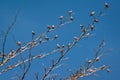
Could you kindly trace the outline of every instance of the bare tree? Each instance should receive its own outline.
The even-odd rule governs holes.
[[[81,23],[80,26],[81,32],[77,38],[76,35],[71,43],[63,44],[56,44],[56,46],[54,49],[47,53],[40,53],[36,55],[33,55],[32,53],[32,49],[44,43],[56,40],[58,39],[58,35],[56,35],[52,37],[48,37],[48,34],[51,33],[65,25],[70,24],[68,23],[73,23],[74,21],[73,11],[71,10],[67,12],[68,16],[64,17],[65,16],[60,16],[59,19],[59,24],[55,25],[49,25],[48,24],[47,29],[44,33],[37,36],[36,35],[35,31],[32,31],[31,34],[32,39],[30,42],[26,43],[19,41],[17,41],[16,46],[17,44],[18,48],[13,50],[10,50],[10,52],[6,52],[5,48],[6,46],[7,37],[10,31],[11,31],[17,20],[18,13],[16,14],[14,19],[10,26],[8,26],[8,28],[6,32],[4,34],[3,38],[1,39],[2,41],[0,53],[0,61],[1,59],[0,66],[0,76],[4,75],[5,74],[9,71],[9,72],[13,70],[13,69],[20,68],[21,72],[21,74],[16,73],[15,75],[16,75],[18,80],[24,80],[28,72],[32,67],[31,65],[33,60],[42,60],[43,58],[47,58],[51,55],[58,53],[60,53],[60,55],[56,58],[58,59],[52,59],[51,64],[52,62],[51,66],[47,67],[44,64],[43,66],[43,70],[44,68],[43,74],[40,74],[40,71],[34,73],[33,78],[34,76],[36,80],[47,80],[45,79],[52,80],[56,80],[58,76],[57,70],[56,70],[56,74],[52,75],[50,75],[53,70],[55,69],[57,69],[62,66],[65,66],[61,64],[64,59],[64,58],[69,52],[78,42],[86,38],[90,38],[95,28],[95,25],[99,22],[99,18],[103,15],[104,11],[104,10],[99,12],[97,15],[95,11],[90,12],[90,17],[94,17],[92,18],[92,22],[86,26],[83,26]],[[101,57],[105,55],[106,53],[106,51],[101,51],[105,45],[105,40],[103,40],[100,44],[95,52],[95,54],[93,57],[93,59],[89,59],[76,71],[70,75],[66,77],[64,76],[61,78],[59,79],[64,80],[77,80],[83,77],[86,77],[95,73],[98,71],[105,70],[110,73],[109,66],[104,65],[104,64],[98,67],[94,65],[99,62]],[[107,9],[109,8],[109,4],[107,3],[106,2],[104,8]],[[9,65],[10,61],[12,61],[15,63],[10,64]],[[19,59],[16,62],[16,60],[14,61],[15,58]],[[0,30],[1,33],[4,33],[2,32],[4,31]],[[24,57],[24,55],[27,55],[27,57]],[[28,51],[27,53],[25,52]]]

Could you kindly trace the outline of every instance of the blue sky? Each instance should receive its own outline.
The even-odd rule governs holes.
[[[59,16],[64,15],[62,16],[67,16],[67,11],[69,10],[73,10],[73,15],[75,19],[73,23],[66,25],[57,30],[52,34],[48,35],[51,36],[57,34],[58,34],[60,38],[56,41],[55,42],[50,41],[50,42],[38,47],[34,49],[33,50],[34,53],[43,52],[47,52],[53,49],[57,43],[61,44],[66,44],[73,41],[73,37],[75,36],[79,36],[80,33],[79,24],[88,25],[88,23],[90,23],[92,18],[90,18],[89,13],[94,10],[96,13],[104,9],[104,3],[107,2],[111,5],[110,6],[109,10],[105,11],[105,15],[100,18],[100,22],[96,25],[95,31],[93,31],[93,36],[87,39],[85,39],[81,41],[65,56],[69,58],[69,59],[65,61],[63,61],[63,68],[57,71],[62,74],[60,75],[65,77],[68,72],[67,73],[67,69],[72,69],[73,71],[78,69],[79,68],[81,64],[83,64],[86,59],[86,58],[90,58],[93,57],[94,53],[94,49],[96,49],[100,42],[104,39],[106,42],[106,48],[104,49],[111,49],[108,53],[108,55],[103,57],[100,63],[101,64],[111,65],[111,70],[112,70],[108,75],[105,71],[96,73],[97,76],[93,76],[86,79],[88,80],[92,79],[103,80],[113,80],[118,79],[120,78],[119,73],[120,69],[120,62],[119,64],[120,58],[119,59],[120,53],[120,43],[120,39],[119,34],[120,34],[119,30],[120,30],[119,24],[120,18],[119,13],[120,15],[119,5],[120,1],[118,0],[68,0],[33,0],[0,0],[0,30],[6,31],[7,28],[13,20],[13,19],[19,9],[19,15],[18,13],[17,21],[15,25],[11,31],[8,37],[10,39],[7,41],[6,48],[6,54],[11,49],[16,49],[17,47],[15,44],[15,40],[17,41],[28,42],[31,40],[31,31],[33,30],[35,31],[37,35],[43,33],[46,29],[47,25],[55,25],[59,23],[59,19],[58,21]],[[26,79],[31,80],[35,79],[32,77],[31,79],[30,75],[34,74],[36,70],[37,71],[42,69],[43,68],[38,65],[36,65],[40,67],[36,67],[35,63],[36,64],[47,63],[44,61],[48,61],[43,59],[43,60],[33,62],[32,69],[31,67],[30,74]],[[0,80],[7,80],[7,78],[11,78],[7,75],[14,75],[9,72],[7,74],[0,76]],[[19,70],[15,69],[13,73],[17,72]],[[56,56],[50,57],[52,58],[56,58]],[[50,61],[49,64],[44,64],[50,66]],[[15,39],[13,39],[14,35]],[[65,73],[61,72],[65,71]],[[1,34],[0,37],[2,38]],[[1,41],[0,44],[1,46]],[[85,79],[84,77],[83,80]]]

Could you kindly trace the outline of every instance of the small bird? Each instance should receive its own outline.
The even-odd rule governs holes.
[[[98,62],[100,58],[98,57],[96,57],[95,62]]]
[[[59,19],[60,20],[60,24],[64,23],[63,22],[63,16],[60,16]]]
[[[55,41],[58,37],[58,35],[55,35],[54,38]]]
[[[60,45],[58,44],[57,43],[57,48],[60,49]]]
[[[87,31],[87,29],[83,29],[83,32],[86,33]]]
[[[59,19],[62,20],[63,18],[63,16],[60,16]]]
[[[64,48],[65,47],[63,43],[62,48]]]
[[[42,39],[41,40],[40,38],[39,43],[42,43]]]
[[[93,16],[95,13],[95,11],[92,11],[90,14],[90,16]]]
[[[108,72],[112,71],[110,69],[106,69],[107,73]]]
[[[98,23],[100,21],[96,18],[95,17],[94,22]]]
[[[18,41],[17,44],[19,46],[21,46],[22,42]]]
[[[89,63],[90,63],[93,61],[91,60],[86,61]]]
[[[107,3],[105,3],[105,7],[108,8],[109,8],[109,4]]]
[[[46,26],[48,27],[46,28],[51,29],[51,26],[49,25]]]
[[[75,36],[74,39],[76,41],[80,40],[79,39],[79,38]]]
[[[14,56],[16,54],[14,52],[16,51],[12,50],[11,50],[9,54],[9,56],[10,58]]]
[[[35,35],[35,33],[36,32],[32,31],[32,35]]]
[[[53,31],[55,28],[55,26],[53,24],[51,28],[52,28]]]
[[[46,36],[45,39],[47,42],[49,39],[49,37]]]
[[[89,73],[92,73],[96,71],[92,69],[91,69],[90,68]]]
[[[73,11],[71,9],[69,12],[68,10],[68,14],[72,14]]]
[[[94,26],[92,25],[90,25],[91,32],[92,31],[94,30]]]
[[[67,46],[68,46],[69,49],[71,46],[71,44],[69,42]]]
[[[80,27],[82,30],[84,26],[81,24],[80,23]]]
[[[68,11],[69,16],[71,17],[73,12],[71,9],[70,11]]]
[[[104,66],[103,64],[100,69],[103,70],[106,68],[105,64]]]
[[[86,33],[85,36],[86,37],[90,37],[90,33]]]
[[[71,16],[70,19],[72,21],[75,19]]]

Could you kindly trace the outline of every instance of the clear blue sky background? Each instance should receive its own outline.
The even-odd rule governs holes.
[[[93,32],[93,36],[87,39],[85,39],[80,42],[65,56],[69,58],[69,59],[65,61],[63,61],[63,65],[64,64],[61,69],[56,70],[58,71],[59,75],[64,77],[70,74],[71,73],[66,70],[71,68],[73,72],[78,69],[79,69],[80,65],[84,64],[84,63],[87,58],[92,58],[94,54],[94,49],[96,49],[100,42],[104,39],[106,42],[106,48],[104,49],[110,49],[107,56],[104,56],[101,60],[100,64],[98,64],[98,66],[102,64],[110,65],[111,67],[111,72],[107,74],[105,71],[96,73],[97,76],[87,77],[89,78],[83,78],[83,80],[90,80],[94,79],[95,80],[117,80],[120,78],[119,74],[120,70],[120,57],[120,40],[119,33],[120,27],[119,23],[120,19],[119,13],[120,15],[119,5],[120,1],[118,0],[66,0],[17,0],[0,0],[0,30],[5,31],[7,30],[7,28],[13,20],[13,19],[19,9],[19,15],[18,13],[17,21],[15,25],[10,33],[8,37],[9,39],[7,42],[6,49],[6,53],[10,51],[10,49],[16,49],[15,40],[19,40],[23,42],[29,42],[31,39],[31,31],[33,30],[35,31],[37,35],[44,32],[45,31],[48,24],[50,25],[55,24],[55,25],[59,23],[58,17],[61,15],[66,16],[66,12],[69,10],[73,10],[74,14],[73,13],[75,20],[72,24],[65,25],[64,27],[60,28],[52,34],[49,35],[51,36],[57,34],[59,34],[59,40],[52,42],[46,43],[43,47],[39,46],[33,50],[33,53],[46,52],[47,52],[53,49],[57,43],[61,44],[66,44],[73,41],[73,37],[75,36],[79,36],[80,32],[79,25],[80,23],[84,25],[86,25],[91,22],[91,18],[89,16],[89,12],[93,10],[97,12],[104,9],[104,3],[107,1],[110,5],[110,6],[109,10],[105,11],[105,16],[101,17],[100,19],[100,23],[97,24],[96,27],[95,31]],[[41,63],[43,63],[47,66],[50,66],[51,63],[46,60],[42,59],[44,60],[37,61],[33,61],[32,68],[31,66],[30,74],[28,74],[26,80],[34,80],[34,77],[32,77],[36,71],[42,71]],[[12,74],[11,71],[6,74],[6,72],[4,75],[0,75],[0,80],[8,80],[16,73],[14,72],[19,72],[18,69],[14,69]],[[56,58],[56,56],[52,56],[48,59]],[[0,33],[0,38],[1,40],[2,36]],[[14,41],[13,37],[14,35],[15,39]],[[1,46],[1,41],[0,44]]]

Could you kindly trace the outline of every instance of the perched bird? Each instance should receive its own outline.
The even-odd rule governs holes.
[[[100,21],[96,18],[95,17],[94,22],[98,23]]]
[[[32,35],[35,35],[35,33],[36,32],[32,31]]]
[[[71,46],[71,44],[69,42],[67,46],[68,46],[69,49]]]
[[[63,16],[60,16],[59,19],[62,20],[63,18]]]
[[[75,36],[74,39],[76,41],[80,40],[79,39],[79,38]]]
[[[71,17],[73,12],[71,9],[70,11],[68,11],[69,16]]]
[[[68,14],[72,14],[73,11],[71,9],[69,12],[68,10]]]
[[[103,64],[100,69],[103,70],[106,68],[105,64],[104,66]]]
[[[14,52],[16,51],[12,50],[11,50],[9,54],[9,56],[10,58],[14,56],[16,54]]]
[[[42,39],[41,40],[40,38],[39,43],[42,43]]]
[[[100,58],[98,57],[96,57],[95,62],[98,62]]]
[[[83,32],[86,33],[87,31],[87,29],[83,29]]]
[[[58,35],[55,35],[54,38],[54,40],[58,38]]]
[[[51,28],[52,28],[53,31],[55,28],[55,26],[53,24]]]
[[[58,44],[57,43],[57,48],[60,49],[60,45]]]
[[[38,44],[36,43],[38,42],[34,41],[32,42],[32,46],[34,46]]]
[[[21,46],[22,42],[18,41],[17,44],[19,46]]]
[[[45,39],[47,42],[49,39],[49,37],[46,36]]]
[[[109,8],[109,4],[107,3],[105,3],[105,7],[108,8]]]
[[[86,61],[89,63],[90,63],[93,61],[91,60]]]
[[[61,16],[59,17],[60,21],[60,24],[64,23],[63,22],[63,16]]]
[[[95,13],[95,11],[92,11],[90,14],[90,16],[93,16]]]
[[[46,28],[51,29],[51,26],[49,25],[46,26],[48,27]]]
[[[71,16],[70,19],[72,21],[75,19]]]
[[[96,71],[92,69],[89,69],[89,73],[92,73]]]
[[[85,36],[86,37],[90,37],[90,33],[86,33]]]
[[[91,32],[92,31],[94,30],[94,26],[92,25],[90,25]]]
[[[112,71],[110,69],[106,69],[107,73],[108,72]]]
[[[64,48],[65,47],[63,43],[62,48]]]
[[[80,27],[82,30],[84,26],[81,24],[80,23]]]

